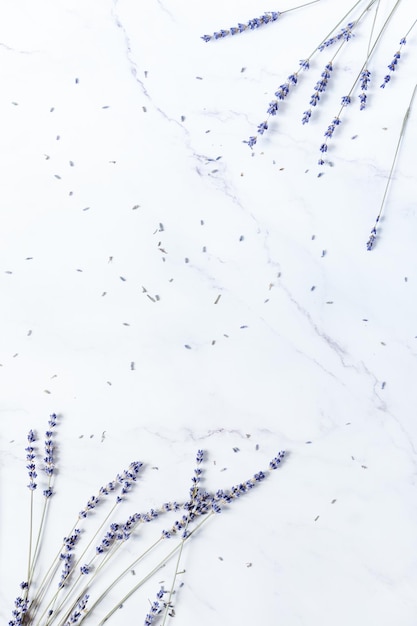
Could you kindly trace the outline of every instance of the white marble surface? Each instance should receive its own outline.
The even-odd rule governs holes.
[[[0,277],[1,553],[0,617],[7,622],[23,571],[26,524],[24,449],[27,429],[42,430],[51,411],[59,413],[60,468],[57,499],[70,517],[93,491],[135,457],[148,464],[131,506],[150,507],[163,500],[185,498],[197,448],[207,449],[207,480],[213,488],[229,486],[264,468],[280,448],[290,451],[286,463],[253,493],[216,519],[184,553],[184,586],[177,598],[174,624],[261,623],[282,620],[288,625],[414,624],[416,612],[416,408],[417,274],[415,244],[417,234],[415,156],[417,105],[412,109],[390,188],[375,250],[368,252],[365,245],[379,209],[403,119],[417,75],[417,32],[413,30],[392,80],[385,90],[378,88],[399,41],[416,18],[414,0],[402,0],[370,65],[375,81],[369,92],[369,107],[360,113],[357,101],[348,108],[326,155],[334,167],[316,165],[324,133],[364,60],[372,15],[339,55],[327,92],[308,127],[299,122],[328,56],[317,56],[252,152],[242,141],[254,134],[276,89],[351,6],[349,0],[327,1],[283,15],[274,25],[206,44],[199,37],[275,9],[282,11],[294,5],[263,6],[253,0],[194,4],[178,1],[97,0],[32,3],[16,0],[0,7],[1,143]],[[149,595],[137,595],[110,623],[143,622]],[[61,509],[57,505],[52,533],[65,534]],[[395,2],[381,0],[378,25]]]

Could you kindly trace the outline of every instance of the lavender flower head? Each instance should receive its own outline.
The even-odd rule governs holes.
[[[213,35],[204,35],[200,38],[207,42],[223,38],[229,35],[234,35],[242,33],[248,30],[254,30],[262,26],[275,21],[277,21],[281,13],[275,11],[271,12],[267,12],[258,18],[249,19],[246,23],[239,23],[238,26],[227,29],[222,29],[213,33]]]
[[[31,444],[36,441],[36,437],[34,431],[30,430],[27,437],[27,440],[29,444],[25,449],[26,453],[26,459],[27,463],[26,468],[28,470],[29,482],[28,486],[29,490],[34,491],[37,487],[35,480],[37,476],[35,462],[34,464],[35,456],[35,452],[34,448]]]
[[[340,41],[346,41],[350,40],[354,36],[352,30],[355,25],[355,22],[351,22],[347,24],[347,26],[342,28],[339,33],[331,37],[322,43],[318,48],[319,51],[323,51],[326,48]]]
[[[375,226],[372,230],[369,238],[366,245],[368,251],[371,251],[373,248],[375,243],[377,232]]]
[[[391,79],[392,74],[397,68],[398,63],[401,57],[401,51],[403,47],[407,42],[406,37],[402,37],[400,41],[400,46],[398,50],[394,53],[393,58],[391,62],[388,66],[390,73],[384,77],[384,82],[379,86],[384,89],[388,83]],[[415,22],[413,25],[414,26]]]

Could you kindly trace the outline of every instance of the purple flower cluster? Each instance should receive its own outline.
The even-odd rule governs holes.
[[[258,18],[251,19],[244,23],[239,23],[238,26],[227,29],[222,29],[213,33],[213,35],[204,35],[200,38],[206,42],[223,38],[229,35],[235,35],[250,30],[254,30],[262,26],[275,21],[279,19],[280,13],[278,12],[267,12]]]
[[[328,81],[330,79],[333,68],[331,60],[325,67],[324,71],[321,74],[321,78],[316,84],[314,88],[314,92],[311,97],[310,101],[310,105],[316,107],[320,99],[320,94],[324,93],[327,87]],[[307,116],[305,111],[302,120],[303,125],[308,122],[311,116],[311,110]]]
[[[34,432],[31,429],[28,434],[27,439],[29,445],[25,449],[26,453],[26,459],[27,463],[26,468],[28,470],[29,482],[28,486],[29,490],[34,491],[37,487],[35,480],[37,477],[35,462],[35,449],[31,444],[36,441],[36,437]]]
[[[23,598],[19,596],[15,600],[15,607],[12,613],[13,619],[8,622],[8,626],[20,626],[24,624],[25,616],[27,612],[29,603],[28,600]]]
[[[45,449],[44,466],[44,470],[47,476],[52,476],[55,467],[54,463],[54,459],[53,452],[54,454],[53,434],[52,430],[48,430],[45,434],[46,439],[45,440]]]
[[[162,586],[156,595],[157,599],[151,603],[151,606],[149,611],[145,618],[144,626],[151,626],[151,625],[155,619],[155,617],[161,613],[163,609],[164,605],[160,602],[163,598],[163,597],[166,592]]]
[[[267,112],[269,116],[274,116],[278,113],[279,107],[279,101],[283,101],[288,96],[291,86],[295,86],[298,81],[298,76],[296,72],[288,76],[287,82],[281,84],[275,93],[276,99],[271,101],[268,106]],[[268,121],[266,119],[257,126],[257,134],[244,141],[251,149],[257,143],[257,139],[259,135],[263,135],[268,128]]]
[[[369,238],[366,245],[368,251],[370,251],[373,249],[376,238],[377,232],[375,226],[372,230]]]
[[[61,588],[65,586],[72,572],[73,558],[73,551],[80,537],[81,531],[76,528],[71,536],[63,538],[63,549],[59,556],[60,560],[64,562],[64,565],[61,574],[60,580],[57,587]]]
[[[216,513],[221,513],[223,505],[231,503],[250,491],[255,485],[260,483],[267,477],[267,473],[263,471],[258,471],[253,477],[246,481],[233,486],[228,490],[219,489],[213,494],[201,489],[194,498],[184,504],[184,508],[188,513],[182,516],[168,531],[163,531],[162,537],[169,538],[182,530],[184,539],[189,535],[189,531],[184,532],[190,522],[201,516],[211,512]],[[285,451],[280,451],[270,462],[269,469],[274,470],[279,467],[285,455]]]
[[[70,626],[78,622],[82,616],[83,610],[84,612],[90,595],[86,594],[78,601],[76,609],[72,612],[68,619],[63,626]]]
[[[347,41],[351,39],[353,35],[352,30],[355,25],[355,22],[351,22],[347,24],[347,26],[342,28],[338,34],[328,39],[321,44],[318,48],[318,50],[322,51],[326,48],[338,42],[342,41]]]

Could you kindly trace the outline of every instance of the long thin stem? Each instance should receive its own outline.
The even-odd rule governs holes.
[[[27,581],[28,585],[26,589],[28,595],[31,575],[32,553],[33,533],[33,489],[30,492],[30,505],[29,528],[29,539],[28,556],[28,560]]]
[[[378,13],[380,6],[380,0],[378,0],[371,29],[368,45],[366,60],[366,66],[370,57],[371,43]]]
[[[414,87],[408,107],[404,116],[400,132],[393,159],[384,192],[379,212],[376,219],[375,224],[371,232],[371,235],[367,243],[367,250],[372,250],[376,236],[376,229],[381,217],[387,196],[399,152],[400,146],[403,139],[412,106],[417,90],[417,83]]]
[[[307,6],[314,4],[320,1],[321,0],[313,0],[313,1],[300,5],[291,8],[280,12],[281,15],[291,11],[306,7]]]

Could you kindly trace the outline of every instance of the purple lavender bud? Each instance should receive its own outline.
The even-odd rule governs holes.
[[[50,488],[43,490],[43,494],[45,498],[50,498],[53,494],[53,492],[51,488]]]
[[[326,79],[321,79],[321,80],[317,82],[314,88],[316,91],[321,93],[325,91],[327,84],[328,80]]]
[[[200,449],[197,451],[196,458],[196,462],[197,464],[201,464],[203,462],[204,456],[204,451]]]
[[[77,607],[73,610],[68,619],[64,624],[64,626],[70,626],[78,622],[82,616],[82,611],[84,611],[86,607],[89,598],[89,594],[85,594],[81,600],[77,603]]]
[[[350,96],[343,96],[341,99],[341,104],[342,106],[346,106],[350,104],[351,100]]]
[[[333,70],[332,62],[331,61],[325,66],[325,70],[324,70],[321,75],[324,79],[328,80],[331,76],[331,73]]]
[[[366,245],[368,251],[371,251],[373,248],[376,238],[376,230],[374,227],[372,230],[369,238]]]
[[[275,94],[279,100],[284,100],[287,95],[288,95],[289,91],[289,83],[287,82],[288,83],[281,84],[279,88],[275,93]]]
[[[384,78],[384,84],[383,82],[380,86],[381,88],[385,88],[386,84],[391,80],[391,76],[390,75],[386,75]]]
[[[31,443],[35,441],[36,441],[36,437],[34,431],[31,429],[28,434],[27,437],[28,442]]]
[[[57,420],[57,415],[54,413],[50,415],[50,419],[49,419],[48,423],[51,428],[56,426]]]
[[[246,143],[251,149],[257,142],[257,136],[251,136],[249,139],[244,141],[243,143]]]
[[[318,161],[318,165],[324,165],[325,161],[324,160],[320,158]]]
[[[327,143],[323,143],[320,147],[320,151],[323,153],[327,152],[328,148]]]
[[[304,111],[302,119],[302,124],[305,124],[309,122],[311,117],[311,109],[307,109],[309,110]]]
[[[87,575],[91,572],[90,567],[88,564],[83,564],[85,565],[80,566],[80,573],[83,575]]]
[[[329,125],[328,128],[324,134],[326,137],[331,138],[333,135],[334,129],[335,131],[335,126],[333,125]]]
[[[277,456],[272,459],[269,465],[270,469],[277,469],[277,468],[285,457],[285,451],[280,451],[277,455]]]
[[[261,135],[268,129],[268,125],[267,121],[264,121],[259,124],[257,129],[259,134],[261,134]]]
[[[371,72],[367,69],[366,69],[361,72],[361,79],[360,88],[363,90],[367,90],[368,88],[368,84],[370,80]]]
[[[274,116],[277,114],[279,107],[278,100],[274,100],[270,102],[268,107],[267,112],[269,115]]]
[[[288,76],[288,80],[291,84],[296,85],[298,81],[298,79],[297,74],[292,74]]]
[[[308,70],[310,66],[309,59],[303,60],[305,59],[299,61],[299,63],[300,67],[304,70]]]
[[[399,51],[397,51],[394,55],[394,57],[392,61],[388,66],[391,72],[395,71],[397,65],[401,55]]]
[[[317,90],[311,97],[310,102],[309,104],[313,106],[317,106],[318,103],[320,99],[319,93]]]
[[[360,110],[364,110],[366,106],[367,96],[366,94],[362,93],[363,94],[359,94],[360,104]]]
[[[204,35],[200,38],[202,39],[206,42],[210,41],[213,38],[209,35]]]
[[[406,39],[404,36],[400,41],[400,45],[405,45],[406,43]]]

